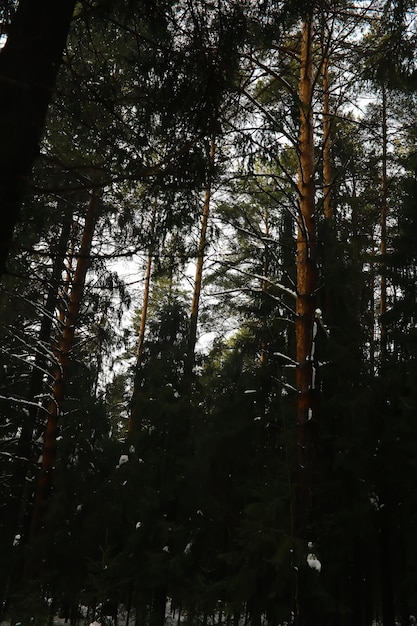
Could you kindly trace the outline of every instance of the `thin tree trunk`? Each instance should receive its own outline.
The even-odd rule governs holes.
[[[362,541],[360,536],[356,535],[353,539],[353,543],[351,553],[352,561],[350,579],[350,584],[351,626],[363,626],[362,608],[363,588],[362,553]]]
[[[399,546],[398,555],[399,565],[398,569],[399,573],[398,577],[399,579],[399,599],[401,624],[407,624],[410,614],[409,591],[407,581],[407,577],[409,570],[408,557],[410,553],[407,549],[404,528],[403,520],[401,519],[398,529],[398,538]]]
[[[148,251],[147,263],[145,272],[144,289],[140,323],[138,338],[136,360],[136,373],[138,373],[141,365],[146,331],[146,326],[149,302],[153,255],[155,228],[157,216],[157,202],[155,198],[155,203],[153,208],[150,233],[151,241]],[[135,378],[132,396],[132,403],[128,425],[128,439],[130,440],[138,421],[137,409],[134,403],[135,393],[137,382]]]
[[[266,243],[264,245],[263,274],[263,278],[261,282],[262,304],[268,296],[269,282],[268,278],[269,270],[269,258],[268,243]],[[267,324],[263,322],[263,333],[261,338],[260,353],[260,361],[261,367],[265,367],[267,363],[267,340],[266,336],[267,328]],[[266,242],[268,241],[270,233],[269,216],[268,210],[266,209],[264,217],[265,231],[264,236]]]
[[[149,250],[145,275],[144,292],[142,306],[137,348],[136,363],[136,372],[138,372],[141,364],[144,344],[149,299],[150,283],[152,264],[152,254]],[[137,424],[137,416],[138,418],[136,407],[134,402],[135,394],[135,390],[134,388],[132,395],[133,400],[129,417],[128,428],[128,439],[131,437]],[[134,386],[136,388],[136,381]]]
[[[329,60],[326,51],[323,51],[322,68],[323,102],[323,194],[324,214],[325,218],[330,220],[333,216],[332,193],[332,178],[331,155],[331,130],[330,107],[329,74]]]
[[[5,272],[7,259],[12,240],[14,228],[19,218],[20,204],[33,163],[38,153],[48,108],[55,85],[62,54],[70,27],[76,0],[20,0],[11,24],[6,43],[0,52],[0,88],[2,96],[0,103],[0,202],[2,218],[0,233],[0,277]]]
[[[370,314],[369,325],[370,347],[370,357],[369,361],[370,373],[371,375],[375,374],[376,366],[376,314],[375,291],[376,276],[375,275],[375,265],[373,260],[371,260],[369,274],[370,297],[369,308]]]
[[[382,382],[386,368],[387,344],[385,315],[387,310],[386,255],[387,247],[386,239],[387,217],[387,97],[385,84],[382,88],[382,120],[381,124],[382,138],[380,231],[379,251],[380,255],[379,268],[379,306],[376,312],[375,307],[375,301],[372,308],[374,313],[375,361],[375,373]],[[382,449],[378,451],[377,461],[378,473],[380,483],[379,490],[379,496],[383,504],[376,518],[376,523],[380,561],[379,566],[379,577],[382,617],[384,624],[391,626],[394,622],[394,618],[391,563],[391,532],[390,495],[388,491],[383,457],[384,453]],[[387,411],[387,400],[384,393],[379,397],[380,409],[377,424],[377,435],[379,440],[384,440],[385,423],[388,418]]]
[[[144,344],[146,325],[147,316],[149,299],[150,285],[151,272],[152,266],[152,253],[153,252],[149,251],[145,275],[144,289],[144,293],[142,307],[141,317],[138,340],[137,357],[137,365],[141,365]]]
[[[200,235],[197,256],[193,295],[190,319],[190,327],[189,334],[188,351],[185,370],[185,380],[189,379],[193,370],[195,355],[195,349],[197,338],[197,327],[199,310],[199,306],[202,284],[203,269],[206,245],[207,245],[207,230],[210,211],[210,205],[212,189],[212,175],[214,163],[215,151],[215,140],[213,136],[210,142],[207,167],[207,175],[205,195],[202,214]]]
[[[71,237],[68,246],[65,262],[65,277],[62,282],[62,286],[60,290],[57,311],[57,327],[59,332],[64,326],[67,313],[70,291],[74,273],[75,251],[76,240],[79,239],[79,223],[73,220],[71,227]]]
[[[55,352],[57,363],[49,407],[47,424],[45,431],[42,460],[36,488],[29,536],[29,540],[33,540],[37,533],[42,517],[45,505],[52,487],[52,473],[56,458],[56,443],[59,419],[62,412],[62,407],[65,395],[65,385],[69,376],[70,352],[74,343],[74,337],[88,268],[90,260],[90,253],[96,220],[97,198],[96,192],[91,191],[89,200],[79,254],[71,288],[66,316],[57,348]]]
[[[382,163],[381,186],[381,209],[380,222],[381,230],[380,253],[381,257],[380,270],[380,296],[379,319],[380,343],[379,374],[382,381],[387,367],[387,330],[385,317],[387,310],[387,289],[386,270],[387,236],[388,193],[387,166],[388,131],[387,126],[387,90],[384,84],[382,90]],[[378,512],[378,536],[380,559],[380,577],[382,616],[384,626],[395,626],[394,602],[393,595],[392,556],[391,536],[392,532],[391,498],[385,477],[386,468],[382,457],[380,476],[382,484],[381,493],[381,498],[384,504]],[[389,418],[387,414],[388,403],[381,398],[383,402],[381,416],[377,424],[383,435],[385,427],[385,421]],[[379,450],[380,455],[384,454]]]
[[[166,610],[166,602],[167,598],[166,591],[166,584],[159,584],[154,591],[151,612],[149,622],[149,626],[164,626],[165,622]]]
[[[382,620],[384,626],[395,626],[395,616],[394,603],[393,582],[392,573],[393,569],[392,556],[392,521],[391,506],[389,494],[384,494],[384,490],[382,490],[382,497],[387,496],[377,514],[379,561],[380,585],[381,598]]]
[[[380,297],[379,319],[380,337],[380,358],[381,368],[383,368],[386,359],[387,345],[387,333],[385,317],[387,310],[387,291],[386,268],[387,238],[387,215],[388,211],[387,194],[388,188],[387,179],[387,92],[385,85],[382,88],[382,166],[381,189],[381,214],[380,218],[381,234],[380,248],[381,262]]]

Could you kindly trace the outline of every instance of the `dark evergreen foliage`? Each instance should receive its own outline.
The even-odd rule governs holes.
[[[4,221],[8,235],[22,206],[0,293],[0,587],[3,619],[45,625],[58,616],[74,624],[91,622],[164,626],[167,611],[179,624],[275,626],[291,623],[337,626],[406,625],[417,610],[416,476],[417,269],[415,40],[414,3],[388,1],[365,11],[362,4],[215,0],[114,2],[77,2],[45,130],[41,138],[42,117],[51,98],[57,65],[47,76],[34,126],[30,98],[2,116],[3,191],[11,182],[13,212]],[[311,512],[307,530],[297,517],[296,496],[300,479],[297,449],[295,353],[296,233],[299,208],[298,82],[300,21],[313,10],[316,17],[315,63],[316,211],[319,277],[312,352],[320,407],[310,424]],[[36,534],[29,531],[43,436],[59,354],[59,337],[72,289],[88,196],[92,189],[100,199],[86,285],[76,321],[63,400],[59,404],[57,452],[49,495]],[[215,168],[210,173],[212,188],[199,327],[216,335],[211,345],[198,349],[192,377],[187,369],[190,334],[190,263],[195,259],[203,194],[207,183],[207,145],[216,142]],[[332,219],[322,216],[325,190],[320,76],[324,57],[331,61]],[[143,281],[140,263],[152,260],[150,299],[141,358],[133,365],[137,320],[125,326],[123,314],[131,301],[137,309]],[[31,3],[4,1],[0,8],[1,33],[12,37],[17,12]],[[36,22],[28,25],[39,40],[52,33],[33,2]],[[19,92],[28,76],[5,69],[0,79]],[[28,70],[43,71],[26,38],[24,52]],[[10,140],[12,131],[31,140],[28,150]],[[22,201],[19,171],[31,193]],[[30,181],[35,142],[41,150]],[[389,206],[385,225],[381,219],[382,196]],[[7,46],[0,53],[0,66],[6,68]],[[11,172],[10,153],[15,155],[18,170]]]

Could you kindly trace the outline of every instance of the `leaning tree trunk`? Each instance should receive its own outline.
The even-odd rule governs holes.
[[[141,367],[145,336],[149,301],[151,274],[152,270],[153,250],[154,246],[153,241],[155,232],[156,212],[157,210],[155,205],[152,217],[151,230],[151,244],[148,251],[148,255],[145,273],[144,289],[139,330],[135,368],[136,374],[132,396],[132,404],[129,417],[128,428],[128,439],[130,440],[134,431],[138,424],[138,419],[137,408],[135,402],[137,383],[137,376]]]
[[[214,165],[215,149],[215,140],[213,136],[210,141],[207,164],[207,172],[205,196],[201,221],[201,226],[196,265],[192,305],[191,310],[189,336],[187,356],[185,367],[185,380],[189,381],[193,370],[195,355],[195,349],[197,338],[197,329],[199,309],[199,305],[201,293],[204,260],[207,243],[207,232],[210,210],[210,206],[212,190],[212,174]]]
[[[296,415],[298,483],[296,502],[296,535],[307,550],[307,543],[310,539],[311,513],[311,459],[313,446],[312,427],[317,417],[318,394],[315,361],[316,295],[318,283],[316,252],[314,140],[312,101],[314,88],[313,71],[313,49],[312,42],[313,32],[312,17],[308,16],[303,23],[300,61],[299,100],[300,110],[299,147],[298,194],[299,204],[297,226],[297,288],[295,329],[296,333],[296,380],[297,398]],[[299,569],[295,602],[295,615],[297,625],[305,624],[314,619],[307,601],[305,562],[300,561],[297,565]],[[304,559],[302,550],[299,558]]]
[[[19,217],[20,206],[27,180],[30,175],[33,163],[38,153],[48,108],[55,85],[62,54],[68,34],[76,0],[20,0],[10,28],[6,43],[0,52],[0,89],[1,93],[0,106],[0,203],[2,219],[0,229],[0,277],[5,272],[7,258],[11,245],[14,229]]]
[[[65,387],[69,374],[70,352],[74,344],[74,339],[90,257],[90,253],[96,220],[97,200],[97,194],[93,190],[90,195],[79,253],[68,302],[67,311],[55,353],[56,361],[56,367],[48,412],[48,417],[44,437],[42,460],[37,482],[31,521],[29,540],[33,540],[36,535],[40,525],[47,500],[52,487],[52,473],[56,458],[56,451],[58,424],[65,395]]]

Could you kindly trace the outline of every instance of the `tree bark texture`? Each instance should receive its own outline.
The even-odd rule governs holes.
[[[303,534],[306,526],[310,508],[310,459],[312,443],[310,435],[310,426],[316,416],[317,406],[317,395],[315,357],[314,353],[315,343],[314,339],[316,300],[316,292],[318,286],[316,252],[314,145],[312,99],[313,92],[312,19],[306,19],[303,25],[301,56],[301,70],[299,87],[300,117],[298,190],[299,200],[297,240],[296,354],[297,422],[297,442],[299,477],[299,485],[297,503],[297,519]]]
[[[56,458],[56,444],[59,420],[65,395],[65,385],[69,376],[70,354],[74,344],[75,331],[78,320],[85,282],[90,260],[90,254],[96,221],[97,197],[95,193],[91,191],[86,215],[83,233],[77,262],[65,317],[55,354],[57,363],[51,395],[51,399],[48,409],[48,417],[44,437],[43,452],[41,465],[36,488],[29,539],[32,540],[35,536],[42,518],[42,514],[52,486],[52,473]]]
[[[21,201],[35,159],[39,152],[39,144],[42,136],[48,108],[55,85],[62,54],[68,35],[76,0],[20,0],[12,22],[6,43],[0,53],[0,202],[1,212],[0,245],[0,276],[5,272],[7,259],[12,240],[14,228],[18,220]]]

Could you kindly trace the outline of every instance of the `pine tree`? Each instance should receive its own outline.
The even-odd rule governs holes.
[[[44,508],[48,499],[52,483],[52,473],[56,458],[56,443],[59,419],[65,395],[65,387],[69,373],[70,353],[74,343],[74,337],[83,295],[96,219],[97,205],[97,196],[95,191],[91,192],[85,219],[76,267],[71,283],[67,307],[64,316],[63,326],[60,330],[55,353],[57,363],[51,395],[51,401],[48,408],[48,416],[45,430],[41,465],[37,481],[29,535],[32,542],[35,537],[40,526]]]

